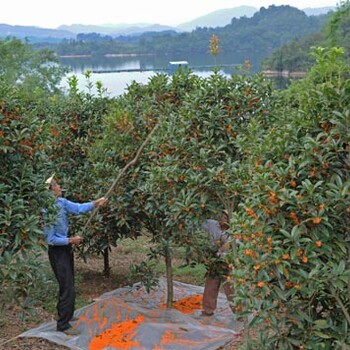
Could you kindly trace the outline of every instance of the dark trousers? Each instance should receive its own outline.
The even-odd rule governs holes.
[[[209,276],[206,278],[203,297],[203,311],[209,315],[213,313],[217,306],[217,300],[221,284],[222,283],[225,294],[230,306],[231,310],[235,312],[234,308],[231,304],[234,298],[234,290],[232,284],[228,281],[227,281],[222,277],[213,277]]]
[[[71,244],[66,246],[49,246],[49,251],[48,251],[50,263],[59,285],[59,293],[57,307],[58,316],[57,323],[57,331],[63,331],[71,327],[69,323],[74,313],[76,292],[75,294],[74,275],[74,259]]]

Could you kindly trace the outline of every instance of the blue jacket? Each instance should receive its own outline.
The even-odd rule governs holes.
[[[68,200],[62,197],[58,197],[55,203],[55,205],[58,211],[56,221],[48,226],[45,225],[43,230],[46,237],[46,242],[50,245],[69,245],[68,231],[69,233],[69,227],[68,214],[74,214],[78,215],[90,211],[94,208],[93,202],[81,203],[75,203]]]

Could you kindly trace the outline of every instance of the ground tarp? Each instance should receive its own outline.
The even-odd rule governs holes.
[[[79,319],[73,324],[81,333],[77,336],[68,336],[61,332],[56,332],[56,322],[50,322],[28,331],[19,336],[24,337],[39,337],[68,347],[75,350],[113,350],[118,349],[141,350],[204,350],[216,349],[233,341],[242,325],[235,321],[231,310],[224,294],[220,293],[218,300],[218,307],[214,316],[210,317],[201,317],[201,306],[203,287],[195,286],[174,281],[174,309],[165,308],[166,298],[166,279],[160,279],[158,286],[148,294],[143,286],[136,284],[131,287],[125,287],[104,294],[92,303],[76,311],[75,315]]]

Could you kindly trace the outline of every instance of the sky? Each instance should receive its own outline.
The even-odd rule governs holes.
[[[86,0],[6,0],[1,3],[0,14],[0,24],[35,26],[45,28],[56,28],[61,25],[82,24],[93,24],[97,25],[108,24],[124,24],[141,23],[160,24],[174,26],[184,23],[217,10],[236,7],[244,5],[258,8],[274,5],[289,5],[301,9],[310,7],[315,8],[338,5],[340,1],[330,0],[227,0],[120,0],[100,0],[93,2]]]

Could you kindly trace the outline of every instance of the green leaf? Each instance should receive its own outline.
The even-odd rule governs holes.
[[[324,329],[331,327],[330,326],[327,322],[327,321],[323,319],[318,319],[320,320],[315,320],[314,323],[317,327],[317,328]]]
[[[314,331],[314,334],[321,338],[326,339],[328,339],[333,338],[331,336],[325,333],[320,332],[318,331]]]

